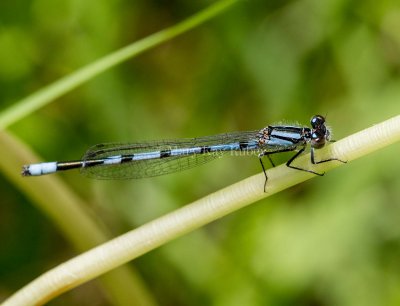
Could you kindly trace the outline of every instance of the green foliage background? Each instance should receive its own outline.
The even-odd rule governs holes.
[[[209,22],[106,72],[8,128],[46,161],[76,159],[92,144],[111,141],[132,141],[200,136],[239,130],[254,130],[283,119],[307,124],[312,114],[326,115],[337,139],[398,114],[400,110],[400,3],[394,0],[376,1],[307,0],[291,1],[267,1],[249,0],[240,2]],[[314,179],[244,209],[164,246],[130,263],[138,269],[145,285],[156,302],[163,305],[400,305],[400,183],[399,144],[330,172],[326,177]],[[136,1],[18,0],[0,3],[0,106],[2,110],[42,87],[121,47],[180,21],[209,5],[213,1]],[[71,189],[85,199],[96,217],[116,236],[227,185],[260,171],[258,159],[230,157],[192,170],[163,177],[123,182],[89,180],[76,172],[59,174]],[[53,222],[34,206],[28,195],[21,192],[4,176],[0,176],[1,203],[0,208],[0,299],[5,298],[45,271],[77,254]],[[94,281],[56,298],[50,305],[108,305],[112,303]],[[289,155],[275,158],[283,163]],[[26,180],[38,180],[42,178],[20,178]]]

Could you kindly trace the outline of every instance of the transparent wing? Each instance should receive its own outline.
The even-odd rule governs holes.
[[[221,157],[230,152],[226,150],[218,150],[211,152],[194,154],[190,155],[170,156],[161,158],[137,160],[116,164],[101,164],[94,166],[82,168],[81,172],[87,176],[102,179],[125,179],[150,177],[162,175],[184,170],[197,166]],[[127,156],[140,153],[165,151],[169,150],[199,147],[208,147],[218,145],[223,145],[235,143],[256,142],[258,131],[242,132],[223,134],[198,138],[155,141],[136,143],[108,143],[96,145],[88,150],[82,160],[99,160],[115,156]],[[258,150],[254,148],[247,151],[255,154]]]

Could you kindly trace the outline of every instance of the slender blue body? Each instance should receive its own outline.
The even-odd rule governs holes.
[[[311,146],[311,162],[314,164],[338,159],[335,158],[314,162],[314,149],[318,149],[324,146],[326,141],[330,141],[330,131],[325,125],[325,118],[317,114],[311,120],[311,128],[292,125],[271,125],[257,131],[229,133],[196,138],[135,143],[109,143],[96,145],[88,150],[82,160],[62,162],[52,162],[24,165],[21,175],[28,176],[37,176],[65,170],[80,168],[81,172],[91,177],[103,179],[122,179],[151,177],[188,169],[198,165],[234,152],[236,156],[241,153],[258,155],[265,174],[265,169],[261,158],[266,155],[273,165],[269,155],[281,152],[297,151],[295,155],[287,162],[287,166],[296,169],[322,175],[313,171],[292,166],[292,161],[303,152],[309,142]]]

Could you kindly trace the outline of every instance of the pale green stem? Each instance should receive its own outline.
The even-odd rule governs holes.
[[[48,215],[77,249],[82,251],[107,240],[107,235],[88,212],[82,208],[86,206],[76,195],[57,179],[44,180],[39,184],[23,182],[17,171],[20,166],[13,162],[18,160],[17,155],[27,153],[28,149],[21,149],[21,144],[4,132],[0,136],[0,141],[7,150],[2,150],[2,161],[0,166],[5,174],[21,189],[38,204],[43,211]],[[178,24],[149,36],[108,55],[45,87],[16,103],[0,113],[0,130],[4,129],[29,114],[42,107],[106,70],[124,61],[173,38],[195,27],[217,15],[239,0],[221,0],[200,12]],[[151,296],[146,290],[133,270],[125,267],[103,276],[101,280],[116,305],[131,305],[133,300],[138,305],[155,305]],[[60,293],[54,292],[39,299],[43,302]],[[35,160],[32,156],[20,157],[19,164],[28,160]],[[13,305],[23,305],[35,304],[39,303],[32,300]],[[63,292],[68,288],[64,287]]]
[[[2,149],[0,161],[0,170],[24,195],[31,199],[33,204],[52,221],[55,227],[75,249],[78,254],[105,242],[110,239],[110,235],[92,212],[86,208],[90,205],[84,202],[66,183],[56,176],[43,177],[43,180],[27,180],[20,175],[21,165],[28,160],[39,160],[25,145],[9,132],[4,131],[0,133],[0,145]],[[99,283],[111,298],[113,305],[132,305],[132,301],[141,306],[152,306],[156,305],[151,293],[142,282],[141,278],[132,267],[123,266],[101,277]]]
[[[306,172],[294,170],[282,165],[267,171],[268,177],[267,193],[263,192],[264,174],[258,174],[216,192],[159,218],[76,257],[58,266],[39,277],[27,285],[7,300],[4,305],[37,305],[49,300],[53,297],[107,272],[160,246],[176,238],[230,213],[315,176]],[[400,140],[400,115],[345,138],[319,151],[318,157],[332,156],[349,162]],[[313,170],[320,172],[329,170],[338,166],[352,167],[351,165],[338,162],[330,162],[314,166]],[[300,167],[311,167],[309,153],[296,160],[296,164]]]

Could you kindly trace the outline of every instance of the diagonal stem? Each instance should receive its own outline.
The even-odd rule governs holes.
[[[56,267],[34,280],[8,299],[3,305],[31,305],[43,303],[60,294],[85,282],[101,275],[164,244],[176,238],[207,224],[248,205],[315,176],[303,171],[296,171],[283,165],[267,171],[269,179],[266,194],[263,190],[264,178],[264,173],[253,176],[220,190],[175,211],[165,215],[142,226],[78,256]],[[400,140],[400,115],[349,136],[319,151],[322,158],[326,155],[348,161],[354,160]],[[326,171],[345,164],[333,161],[314,166],[317,171]],[[310,167],[310,154],[297,158],[296,164],[305,168]]]
[[[160,31],[131,44],[103,57],[71,74],[60,79],[15,103],[0,113],[0,130],[4,129],[26,116],[51,102],[101,73],[117,65],[126,60],[165,42],[166,42],[179,35],[184,33],[216,16],[239,0],[221,0],[208,7],[202,11],[183,21],[173,26]]]

